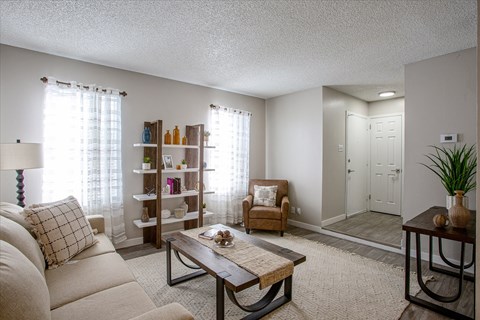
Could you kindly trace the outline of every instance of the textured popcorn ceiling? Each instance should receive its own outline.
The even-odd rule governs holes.
[[[392,88],[403,94],[404,65],[410,63],[476,46],[476,1],[472,0],[322,1],[132,1],[0,1],[0,43],[114,67],[265,98],[273,97],[301,90],[325,85],[350,93],[368,101],[375,100],[379,90]]]

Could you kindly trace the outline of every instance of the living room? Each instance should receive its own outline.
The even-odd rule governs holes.
[[[331,200],[341,191],[332,187],[332,179],[345,180],[325,167],[325,157],[331,151],[324,148],[328,144],[337,145],[342,144],[322,131],[325,119],[324,93],[331,85],[352,84],[334,78],[325,82],[313,82],[297,90],[296,84],[276,95],[274,86],[264,92],[256,91],[257,79],[243,77],[241,68],[250,69],[244,64],[233,76],[218,69],[218,81],[211,74],[202,82],[202,70],[192,65],[177,65],[178,73],[156,73],[146,69],[135,68],[130,62],[121,59],[124,67],[116,67],[115,62],[103,59],[101,50],[114,51],[117,56],[136,51],[138,44],[128,43],[122,48],[94,48],[95,38],[84,42],[80,31],[72,31],[77,43],[69,55],[61,53],[61,49],[47,42],[21,46],[6,40],[4,15],[8,15],[7,7],[16,3],[3,2],[0,54],[1,129],[0,134],[2,144],[16,141],[41,143],[44,135],[43,121],[44,113],[45,86],[39,79],[45,76],[53,76],[61,81],[76,81],[80,83],[94,83],[127,91],[127,96],[122,99],[122,151],[125,241],[116,248],[135,246],[143,242],[142,232],[132,222],[140,217],[142,205],[133,199],[132,195],[143,189],[142,179],[131,172],[140,166],[142,153],[131,146],[140,141],[144,122],[162,119],[164,128],[173,129],[177,124],[183,131],[186,125],[204,123],[208,131],[210,104],[232,107],[251,112],[249,178],[288,179],[290,206],[301,207],[301,214],[289,215],[289,224],[314,232],[324,232],[322,223],[326,218],[343,214],[342,209],[332,210]],[[448,46],[441,55],[424,54],[425,58],[410,61],[398,67],[404,70],[405,110],[404,139],[405,149],[402,219],[406,222],[433,205],[441,205],[445,201],[442,185],[418,163],[422,162],[430,144],[438,144],[440,134],[456,132],[462,136],[461,142],[470,145],[477,141],[476,46],[476,39],[465,35],[464,46],[454,51]],[[42,169],[25,171],[25,192],[27,205],[42,202]],[[0,201],[16,203],[15,171],[2,171]],[[247,83],[251,91],[230,88],[228,79],[236,77],[238,82]],[[446,245],[446,255],[458,260],[459,255],[453,246]],[[472,19],[467,10],[473,5],[468,1],[464,1],[467,13],[461,10],[459,15]],[[471,210],[476,207],[476,194],[469,193]],[[194,76],[188,81],[180,79],[192,69]],[[176,48],[171,42],[169,50],[189,50],[189,46]],[[160,58],[150,64],[156,68],[162,69]],[[281,78],[283,73],[279,70],[271,75],[271,79]],[[31,20],[43,25],[50,26],[46,21]],[[332,206],[343,206],[342,199]],[[171,231],[182,226],[178,224],[171,226]],[[426,47],[435,46],[432,40]]]

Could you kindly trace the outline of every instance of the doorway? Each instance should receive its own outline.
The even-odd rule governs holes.
[[[345,160],[346,174],[346,217],[368,211],[372,211],[401,216],[402,175],[403,145],[402,114],[368,117],[348,112],[346,112],[346,156]]]
[[[369,121],[368,117],[346,111],[346,207],[346,217],[361,213],[366,212],[368,208],[368,179],[369,175],[368,170],[369,159],[368,155],[369,145]]]

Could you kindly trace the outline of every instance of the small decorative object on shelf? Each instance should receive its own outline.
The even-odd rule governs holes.
[[[167,209],[163,209],[165,210],[161,210],[161,217],[162,219],[166,219],[170,217],[171,215],[171,211]]]
[[[465,228],[471,219],[471,215],[469,210],[463,206],[462,201],[464,191],[459,190],[455,190],[455,203],[448,211],[449,220],[454,228]]]
[[[188,211],[188,205],[185,201],[179,206],[182,208],[183,208],[185,213],[189,212]]]
[[[205,131],[204,134],[204,143],[206,147],[208,145],[208,141],[209,139],[210,133],[209,131]]]
[[[147,196],[151,196],[153,194],[155,195],[156,194],[155,187],[151,187],[147,188],[146,186],[145,190],[147,191],[146,195],[147,193]]]
[[[203,214],[205,214],[207,210],[206,211],[207,206],[206,203],[203,203],[202,207],[203,209]]]
[[[179,131],[177,124],[173,130],[173,144],[178,145],[180,144],[180,129]]]
[[[165,194],[170,194],[170,185],[167,184],[166,186],[162,188],[162,193]]]
[[[174,210],[174,214],[175,218],[180,219],[184,218],[185,212],[183,208],[177,208],[175,209]]]
[[[148,209],[147,207],[144,207],[142,211],[141,220],[141,222],[149,222],[149,218]]]
[[[142,169],[145,170],[150,170],[151,168],[151,158],[149,157],[144,157],[142,165]]]
[[[203,162],[203,167],[204,169],[207,168],[207,162]]]
[[[449,223],[448,217],[446,215],[442,214],[436,214],[433,218],[433,222],[435,226],[439,228],[443,228],[447,226]]]
[[[169,130],[167,130],[164,136],[164,144],[168,144],[168,145],[172,143],[171,140],[172,139]]]
[[[187,145],[188,143],[187,137],[185,136],[183,136],[182,141],[182,145]]]
[[[181,163],[181,169],[187,169],[187,164],[185,159],[183,159]]]
[[[142,134],[142,142],[146,144],[147,144],[151,142],[151,132],[149,127],[145,127]]]

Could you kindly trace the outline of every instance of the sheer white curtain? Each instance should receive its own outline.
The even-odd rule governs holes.
[[[87,214],[101,214],[105,217],[106,233],[115,244],[126,240],[123,207],[122,165],[121,158],[121,98],[117,90],[109,90],[105,93],[93,85],[89,85],[89,89],[79,88],[73,81],[70,86],[59,85],[54,78],[49,78],[45,91],[44,116],[44,152],[43,201],[48,202],[57,200],[73,195],[78,199]]]
[[[203,199],[207,204],[208,210],[215,213],[216,223],[238,223],[242,222],[242,199],[246,196],[248,187],[249,175],[249,156],[250,122],[251,113],[245,111],[212,105],[210,107],[210,127],[206,129],[211,133],[209,140],[209,144],[215,146],[215,149],[210,149],[205,153],[208,167],[216,168],[214,172],[205,173],[206,181],[206,188],[215,190],[215,194],[208,195]]]

